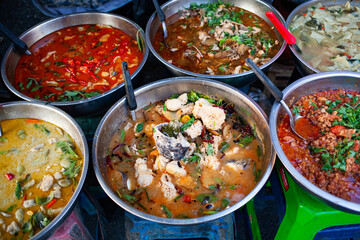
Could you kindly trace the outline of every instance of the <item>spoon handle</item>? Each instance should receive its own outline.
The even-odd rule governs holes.
[[[157,13],[159,17],[161,22],[165,21],[165,15],[161,8],[160,8],[159,4],[157,0],[153,0],[153,3],[155,7]]]
[[[267,13],[266,11],[266,15],[269,19],[274,25],[279,32],[287,43],[290,44],[296,44],[296,39],[286,28],[278,19],[273,12],[268,11]]]
[[[281,101],[283,97],[283,94],[275,85],[261,70],[250,58],[246,58],[246,62],[249,66],[254,72],[255,74],[270,91],[277,101]]]
[[[28,47],[25,42],[24,42],[17,37],[6,27],[0,22],[0,31],[13,42],[14,45],[22,51],[22,52],[28,54],[26,55],[30,55],[31,53],[28,49]]]
[[[130,76],[127,63],[128,62],[124,61],[121,63],[123,72],[126,92],[126,94],[128,105],[130,110],[136,110],[137,106],[136,100],[134,94],[134,92]]]

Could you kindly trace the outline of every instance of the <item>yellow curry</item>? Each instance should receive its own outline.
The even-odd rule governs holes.
[[[75,144],[68,134],[58,127],[48,122],[34,119],[13,119],[1,121],[3,131],[3,135],[0,140],[0,239],[10,239],[17,238],[26,239],[32,236],[48,225],[62,210],[70,199],[75,190],[80,177],[83,161],[80,149]]]

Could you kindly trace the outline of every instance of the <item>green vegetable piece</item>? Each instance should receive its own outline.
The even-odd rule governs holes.
[[[174,201],[175,202],[180,198],[185,195],[183,194],[181,194],[175,198]]]
[[[11,205],[6,211],[7,212],[12,212],[17,205],[15,204]]]
[[[72,141],[68,140],[69,141],[58,141],[56,144],[56,148],[61,148],[62,152],[65,154],[69,154],[74,158],[76,159],[79,158],[77,154],[75,153],[74,149],[75,147]]]
[[[22,228],[22,232],[24,233],[27,233],[33,231],[33,227],[30,221],[29,221],[25,223],[24,224]]]
[[[202,203],[203,201],[204,203],[204,198],[207,203],[211,203],[217,201],[218,199],[215,195],[211,194],[209,194],[203,193],[205,194],[200,194],[196,196],[196,200]]]
[[[165,211],[166,215],[168,218],[172,218],[172,214],[170,210],[164,205],[161,205],[163,210]]]
[[[185,123],[180,127],[180,131],[184,131],[185,130],[191,126],[195,120],[195,118],[193,117],[191,118]]]
[[[136,202],[137,198],[134,196],[132,196],[128,194],[122,194],[123,198],[128,201],[132,204],[134,204]]]
[[[43,125],[39,125],[35,123],[34,126],[35,128],[40,130],[47,134],[50,134],[50,131]]]
[[[122,129],[120,135],[120,143],[123,143],[125,139],[126,134],[124,129]]]
[[[209,143],[208,144],[206,151],[209,156],[214,154],[214,150],[213,146]]]
[[[143,129],[144,122],[140,122],[142,123],[138,123],[136,127],[136,132],[141,132]]]
[[[49,196],[45,197],[42,197],[36,196],[36,203],[40,205],[45,205],[51,202],[54,198],[54,192],[51,192]]]
[[[21,199],[23,197],[23,193],[19,180],[16,185],[15,194],[15,195],[17,199]]]

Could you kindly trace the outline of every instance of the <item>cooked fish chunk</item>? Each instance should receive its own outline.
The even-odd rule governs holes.
[[[18,208],[15,213],[15,217],[18,222],[22,224],[24,219],[24,213],[23,209],[19,208]]]
[[[163,155],[159,154],[156,159],[154,164],[153,167],[154,170],[165,171],[166,167],[167,164],[170,160],[164,157]]]
[[[40,184],[40,189],[43,191],[49,191],[53,184],[54,180],[54,178],[50,175],[45,175],[42,180]]]
[[[200,164],[201,166],[205,166],[215,170],[218,170],[220,165],[220,163],[216,156],[210,155],[212,156],[204,156],[204,158],[200,160]]]
[[[166,172],[178,178],[186,176],[187,173],[183,166],[181,166],[180,162],[176,161],[170,161],[166,166]]]
[[[229,167],[234,170],[237,171],[243,170],[247,168],[248,166],[248,164],[250,160],[248,159],[244,159],[240,160],[230,160],[225,166]]]
[[[148,159],[138,158],[134,166],[136,173],[135,171],[135,176],[140,187],[145,187],[149,186],[152,182],[154,177],[153,174],[153,173],[149,168],[148,170],[146,162],[147,160]]]
[[[36,205],[35,199],[28,199],[30,200],[25,200],[23,203],[24,208],[29,208]]]
[[[161,183],[160,182],[161,190],[163,193],[165,198],[169,201],[173,200],[177,195],[178,195],[174,185],[171,181],[171,179],[169,175],[167,174],[163,174],[160,179]]]
[[[178,110],[187,103],[187,93],[184,93],[177,98],[171,99],[166,100],[165,105],[167,109],[167,110],[172,111],[176,111]]]
[[[194,139],[199,136],[201,135],[203,128],[203,126],[201,122],[202,121],[196,120],[191,126],[184,131],[185,133],[193,139]]]
[[[60,185],[59,185],[56,183],[54,183],[53,186],[54,192],[53,190],[54,194],[54,197],[57,198],[61,198],[61,189]]]
[[[225,121],[225,117],[226,117],[224,110],[217,107],[213,107],[206,99],[200,98],[199,100],[195,102],[195,106],[193,111],[194,117],[199,118],[200,118],[207,129],[216,130],[220,130],[222,125]]]
[[[10,225],[7,226],[6,232],[7,232],[13,235],[19,232],[20,230],[19,226],[17,225],[15,221],[12,221]]]
[[[188,104],[184,105],[186,106],[181,107],[181,115],[187,115],[192,113],[194,108],[194,103],[190,103]]]

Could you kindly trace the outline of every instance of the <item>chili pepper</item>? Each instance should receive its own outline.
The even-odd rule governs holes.
[[[119,51],[120,55],[122,55],[125,51],[122,47]]]
[[[124,46],[126,46],[130,43],[127,41],[123,41],[121,45]]]
[[[11,180],[15,177],[14,174],[10,173],[6,173],[5,175],[9,181],[10,180]]]
[[[75,66],[81,66],[81,62],[77,60],[76,62],[75,60]]]
[[[22,206],[24,202],[27,198],[27,195],[24,195],[22,201]]]
[[[86,73],[84,74],[89,74],[90,70],[88,66],[80,66],[78,71],[81,72]]]
[[[186,202],[191,203],[192,200],[191,197],[192,196],[186,195],[183,196],[183,201]]]
[[[28,119],[26,120],[25,121],[25,122],[30,123],[39,123],[42,121],[35,119]]]
[[[94,73],[90,71],[91,72],[89,72],[92,77],[96,80],[98,80],[98,78]]]
[[[56,202],[56,198],[55,198],[49,202],[46,207],[49,208]]]
[[[71,74],[71,75],[75,77],[75,73],[73,68],[65,68],[65,70]]]
[[[67,80],[72,83],[77,83],[77,80],[72,76]]]
[[[85,86],[87,86],[87,82],[82,80],[80,80],[78,81],[80,85]]]
[[[64,58],[63,61],[64,63],[69,65],[72,66],[75,64],[74,60],[70,58]]]

